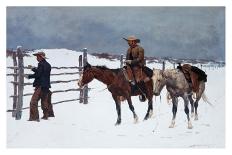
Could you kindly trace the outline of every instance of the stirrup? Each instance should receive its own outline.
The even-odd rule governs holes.
[[[145,102],[146,100],[146,96],[142,95],[139,95],[139,99],[141,102]]]
[[[135,82],[131,80],[129,80],[129,83],[134,86],[135,84]]]
[[[135,85],[131,84],[130,88],[131,86],[131,94],[135,94],[136,90],[137,90],[137,86],[134,84]]]

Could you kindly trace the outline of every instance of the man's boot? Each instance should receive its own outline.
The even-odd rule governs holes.
[[[131,87],[131,94],[134,95],[137,89],[137,86],[135,82],[130,80],[129,82]]]
[[[28,119],[28,121],[33,121],[40,122],[40,119]]]
[[[43,117],[40,119],[48,120],[48,113],[46,113],[48,112],[44,113]]]
[[[48,117],[43,116],[41,119],[46,120],[48,120]]]
[[[146,100],[146,95],[147,91],[146,93],[146,87],[144,81],[142,81],[138,83],[138,86],[141,92],[141,95],[139,95],[139,99],[141,102],[145,102]]]
[[[48,100],[48,117],[55,117],[53,109],[53,104],[52,106],[51,99],[52,93],[49,89]]]

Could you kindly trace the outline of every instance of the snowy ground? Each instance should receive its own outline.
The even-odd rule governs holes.
[[[154,116],[147,121],[143,121],[147,108],[147,103],[143,103],[139,102],[138,97],[133,97],[132,101],[139,118],[139,124],[133,124],[133,117],[127,103],[123,101],[122,108],[122,124],[119,126],[114,126],[117,116],[114,103],[110,93],[104,89],[105,85],[95,80],[90,83],[88,87],[93,88],[89,93],[89,104],[85,105],[81,104],[77,101],[65,103],[61,103],[54,106],[56,118],[52,118],[47,121],[42,120],[39,122],[28,122],[29,111],[24,109],[22,119],[18,121],[11,117],[11,113],[7,113],[7,146],[10,148],[20,147],[25,148],[91,148],[99,147],[108,148],[204,148],[225,148],[225,68],[204,68],[208,75],[208,81],[206,84],[206,95],[214,106],[212,107],[202,101],[199,102],[199,121],[192,120],[193,129],[187,129],[186,116],[183,109],[183,103],[180,98],[176,122],[176,127],[172,129],[168,128],[172,118],[171,105],[167,104],[166,97],[166,90],[162,91],[161,98],[157,97],[153,99],[154,111]],[[82,53],[61,49],[55,49],[53,50],[45,50],[48,60],[52,66],[78,66],[78,56]],[[88,56],[88,61],[93,65],[105,65],[110,68],[118,68],[120,65],[119,61],[111,61],[103,59],[97,59],[92,56]],[[76,92],[70,92],[68,93],[57,93],[53,95],[52,102],[56,102],[61,100],[75,98],[80,95]],[[73,88],[77,87],[76,82],[72,82],[67,84],[53,84],[51,90],[55,90]],[[79,78],[75,76],[72,75],[68,76],[52,76],[50,80],[65,80]],[[37,64],[35,57],[26,57],[24,63],[25,67],[29,64],[36,66]],[[13,95],[12,85],[8,82],[13,79],[7,76],[7,96]],[[12,110],[12,98],[7,98],[7,108]],[[31,93],[34,89],[30,86],[25,86],[24,93]],[[24,97],[24,107],[28,106],[30,101],[30,97]],[[7,66],[12,66],[12,59],[7,57]],[[156,64],[149,64],[148,67],[161,67]],[[56,70],[51,70],[54,74],[62,71]]]

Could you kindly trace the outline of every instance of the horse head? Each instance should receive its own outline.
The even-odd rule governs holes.
[[[79,80],[78,81],[78,86],[81,88],[85,85],[92,81],[94,78],[93,69],[91,65],[87,62],[85,66],[84,65],[83,73],[81,75]]]
[[[164,75],[164,71],[162,70],[157,69],[153,69],[153,74],[152,78],[153,84],[153,92],[155,96],[159,96],[161,91],[163,88],[165,84],[166,79]]]

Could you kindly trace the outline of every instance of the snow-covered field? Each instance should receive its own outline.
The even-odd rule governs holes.
[[[225,68],[203,68],[208,75],[208,81],[206,84],[206,94],[208,98],[214,106],[212,107],[200,99],[199,106],[199,120],[195,122],[192,118],[193,129],[187,129],[186,116],[183,109],[183,102],[180,98],[176,122],[176,127],[172,129],[168,128],[172,118],[171,105],[167,104],[166,97],[166,90],[164,89],[160,97],[153,98],[154,114],[152,118],[146,121],[143,121],[147,108],[147,103],[143,103],[139,102],[138,97],[133,97],[132,101],[139,118],[139,123],[133,124],[133,117],[127,103],[123,101],[122,108],[122,124],[119,126],[114,126],[117,116],[114,102],[109,92],[105,90],[105,85],[96,80],[92,81],[88,86],[93,89],[89,92],[89,104],[85,105],[81,104],[77,101],[58,104],[54,106],[55,118],[51,118],[47,121],[43,120],[39,122],[28,122],[29,114],[29,110],[24,110],[22,119],[18,121],[11,117],[11,113],[7,113],[7,147],[12,148],[18,147],[27,148],[94,148],[98,147],[105,148],[194,148],[225,148]],[[48,58],[48,62],[53,66],[78,66],[78,56],[82,53],[63,49],[54,49],[52,50],[44,50]],[[88,55],[88,60],[91,65],[105,65],[110,68],[117,68],[121,65],[119,61],[110,61],[105,59],[101,59]],[[66,93],[57,93],[52,96],[52,102],[68,99],[77,98],[80,94],[76,92],[70,92]],[[78,87],[76,82],[62,84],[53,84],[51,91]],[[24,58],[24,66],[31,65],[37,66],[36,58],[32,56]],[[65,76],[51,76],[51,81],[58,80],[66,80],[78,78],[74,75],[67,75]],[[7,77],[7,95],[9,96],[13,94],[12,84],[8,82],[12,81],[12,77]],[[7,109],[12,109],[12,98],[7,97]],[[29,93],[33,92],[32,86],[25,86],[24,93]],[[24,107],[29,106],[30,96],[24,98]],[[7,66],[12,66],[12,59],[7,57]],[[160,68],[161,66],[157,64],[148,64],[149,67],[153,67]],[[53,69],[51,73],[57,73],[62,71]],[[25,79],[25,82],[34,81]],[[43,111],[39,108],[41,116]],[[26,73],[30,73],[29,69]]]

